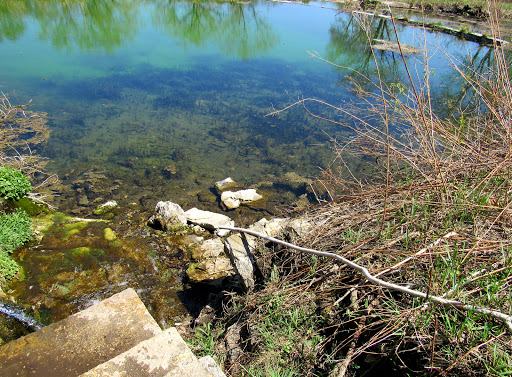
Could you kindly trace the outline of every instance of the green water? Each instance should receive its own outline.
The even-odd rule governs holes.
[[[150,0],[1,0],[0,5],[0,88],[15,105],[33,100],[33,109],[47,112],[52,135],[46,146],[38,152],[52,160],[47,169],[58,174],[63,185],[57,188],[54,201],[60,210],[88,217],[98,204],[115,198],[123,209],[136,205],[125,214],[137,214],[136,218],[116,220],[118,234],[129,234],[130,223],[142,229],[148,214],[158,200],[172,200],[186,209],[193,207],[223,212],[213,183],[229,176],[246,187],[256,187],[266,198],[265,206],[226,212],[241,226],[267,215],[272,215],[293,204],[301,194],[283,181],[288,172],[315,179],[325,168],[335,170],[343,163],[331,152],[332,140],[347,141],[353,136],[346,128],[311,116],[302,106],[295,106],[275,116],[267,115],[302,98],[316,98],[344,108],[354,101],[362,102],[347,85],[352,79],[370,91],[374,90],[354,70],[371,79],[377,75],[366,37],[355,19],[328,3],[293,4],[256,1],[247,4]],[[107,244],[96,224],[81,231],[71,240],[63,239],[58,228],[39,244],[33,245],[17,253],[28,278],[10,288],[13,296],[43,313],[48,310],[48,321],[57,320],[128,285],[136,287],[161,323],[166,323],[183,311],[176,294],[181,288],[179,273],[185,262],[177,259],[170,266],[164,263],[169,254],[160,241],[124,236],[124,248]],[[444,50],[462,61],[484,62],[489,56],[488,49],[447,36],[398,25],[400,41],[430,51],[431,89],[441,106],[459,94],[461,86],[448,67],[453,63],[443,54]],[[406,82],[402,59],[389,51],[376,54],[383,80],[388,84]],[[372,38],[395,39],[391,22],[375,18],[370,27]],[[312,104],[307,109],[323,116],[354,127],[351,119],[324,106]],[[421,83],[425,68],[422,54],[406,58],[416,82]],[[344,162],[357,176],[361,162],[346,157]],[[338,66],[312,59],[308,52],[317,53]]]
[[[339,106],[356,98],[344,84],[351,72],[310,58],[308,52],[315,52],[337,64],[357,69],[370,77],[375,73],[365,35],[354,20],[328,3],[288,4],[259,1],[247,4],[233,3],[160,1],[44,1],[21,1],[3,1],[0,7],[0,88],[15,103],[23,103],[32,98],[36,108],[48,112],[53,136],[42,153],[53,161],[47,168],[58,173],[65,185],[57,202],[59,208],[87,214],[101,200],[114,199],[141,203],[150,209],[158,199],[174,200],[184,207],[198,206],[208,209],[218,209],[218,202],[211,191],[214,182],[230,176],[247,187],[263,183],[268,197],[267,213],[274,213],[278,206],[292,203],[295,195],[275,189],[287,171],[313,178],[332,165],[333,157],[329,147],[329,139],[344,140],[351,135],[343,128],[311,117],[299,105],[275,117],[266,116],[272,110],[284,107],[303,97],[317,98]],[[476,55],[479,46],[441,35],[399,26],[402,42],[421,47],[425,40],[432,55],[429,69],[438,74],[433,79],[433,89],[451,96],[454,87],[446,86],[449,62],[436,48]],[[400,60],[394,54],[384,52],[377,55],[386,82],[403,82],[404,74]],[[376,19],[371,26],[374,37],[393,39],[392,25],[387,21]],[[313,107],[320,114],[350,124],[350,120],[325,108]],[[102,184],[86,183],[91,170],[104,177]],[[410,63],[422,77],[421,57],[410,57]],[[348,161],[357,174],[358,164]]]

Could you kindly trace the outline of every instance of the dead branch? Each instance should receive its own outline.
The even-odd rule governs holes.
[[[512,335],[512,316],[491,309],[473,305],[464,304],[458,301],[445,299],[441,297],[428,294],[379,279],[370,273],[368,269],[341,256],[335,254],[302,247],[271,237],[265,235],[248,229],[228,226],[218,226],[217,229],[225,229],[237,232],[242,232],[253,236],[262,238],[268,241],[288,247],[292,249],[314,255],[333,259],[340,262],[353,269],[362,273],[365,278],[372,283],[385,288],[405,293],[412,296],[430,300],[432,302],[447,306],[450,306],[467,311],[471,311],[488,315],[502,321]]]

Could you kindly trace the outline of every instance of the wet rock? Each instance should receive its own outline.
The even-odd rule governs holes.
[[[242,204],[246,204],[254,202],[264,198],[263,196],[257,193],[255,189],[248,189],[246,190],[241,190],[236,192],[228,191],[224,191],[221,196],[221,200],[228,209],[232,209],[237,208]]]
[[[114,231],[110,228],[105,228],[103,231],[103,235],[105,239],[105,240],[109,241],[110,246],[117,247],[121,246],[122,245],[121,241],[117,238],[117,236]]]
[[[290,190],[296,193],[303,193],[306,191],[306,187],[312,183],[313,181],[310,179],[305,178],[301,176],[294,172],[290,172],[285,174],[282,184],[284,184],[289,187]]]
[[[155,210],[155,214],[149,218],[148,225],[156,229],[172,231],[175,231],[180,229],[187,224],[187,219],[184,211],[179,205],[169,201],[161,201],[156,204]]]
[[[229,234],[229,230],[216,229],[219,226],[234,226],[234,222],[228,216],[221,214],[208,211],[200,210],[196,208],[193,208],[185,212],[185,214],[187,221],[195,225],[197,225],[205,229],[212,231],[216,231],[216,234],[222,237]]]
[[[216,182],[214,187],[220,191],[223,191],[237,186],[237,183],[229,177],[221,181]]]
[[[118,203],[114,200],[110,201],[108,201],[103,204],[99,205],[95,211],[94,212],[95,215],[102,215],[106,213],[111,211],[118,206]]]
[[[200,282],[204,282],[208,283],[212,282],[217,285],[222,283],[222,278],[232,274],[233,270],[229,259],[224,252],[224,245],[221,239],[215,238],[203,242],[200,246],[193,249],[192,254],[193,263],[189,267],[186,272],[191,282],[197,283]]]

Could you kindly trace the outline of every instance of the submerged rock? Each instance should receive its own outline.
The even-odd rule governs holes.
[[[107,201],[107,202],[103,204],[98,206],[96,210],[94,212],[95,215],[102,215],[106,213],[111,211],[118,206],[118,203],[114,200],[110,201]]]
[[[311,179],[305,178],[301,176],[294,172],[290,172],[285,174],[281,184],[283,184],[287,185],[290,189],[291,190],[298,193],[303,193],[306,191],[306,187],[312,183],[313,182]]]
[[[216,182],[214,187],[221,191],[237,186],[237,184],[234,180],[229,177],[221,181]]]
[[[401,43],[400,45],[396,42],[387,40],[373,39],[374,44],[372,48],[386,51],[390,51],[399,54],[403,53],[407,55],[411,54],[415,54],[425,52],[412,46]]]
[[[222,237],[228,235],[230,230],[217,229],[218,226],[234,226],[234,221],[229,218],[228,216],[221,214],[208,211],[200,210],[196,208],[192,208],[185,212],[185,214],[187,221],[193,224],[201,227],[211,231],[216,231],[216,234]]]
[[[175,231],[180,229],[187,224],[187,219],[184,211],[179,205],[169,201],[161,201],[156,204],[155,210],[155,214],[149,218],[148,225],[156,229]]]
[[[263,199],[263,196],[257,193],[255,189],[248,189],[242,190],[236,192],[228,191],[224,191],[221,196],[221,200],[228,209],[233,209],[238,208],[241,204],[245,204],[253,202],[258,200]]]

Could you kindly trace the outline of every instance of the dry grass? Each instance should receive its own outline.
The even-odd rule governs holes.
[[[47,124],[47,113],[37,112],[27,110],[30,104],[22,105],[12,105],[6,95],[2,92],[0,95],[0,166],[8,166],[21,171],[30,178],[35,188],[35,192],[29,194],[31,199],[42,204],[49,205],[46,201],[52,194],[50,187],[58,182],[58,177],[45,171],[48,160],[40,155],[40,148],[46,144],[50,136],[50,130]]]
[[[356,112],[325,105],[352,116],[357,125],[337,123],[354,131],[354,136],[347,144],[335,144],[338,166],[332,166],[323,172],[322,183],[332,192],[350,192],[331,201],[314,206],[301,215],[315,225],[313,232],[295,242],[305,247],[337,253],[366,267],[372,273],[388,281],[435,295],[512,314],[512,90],[505,50],[495,45],[493,67],[483,72],[467,67],[457,68],[472,90],[455,117],[441,118],[433,111],[427,67],[423,87],[418,87],[410,80],[410,88],[384,83],[377,72],[372,91],[355,86],[366,102],[364,110],[380,122],[368,122]],[[240,360],[248,375],[263,375],[269,364],[264,362],[273,353],[281,370],[273,375],[376,375],[383,370],[398,376],[414,375],[431,376],[503,376],[512,374],[512,335],[502,323],[480,314],[434,304],[370,284],[352,270],[311,256],[304,256],[283,248],[266,249],[259,258],[262,265],[272,266],[266,272],[269,281],[262,289],[247,297],[234,299],[230,311],[230,323],[242,323],[254,337],[248,350],[260,355],[251,360],[249,354]],[[358,157],[372,157],[372,181],[370,186],[354,172],[351,180],[338,172],[347,170],[344,159],[348,154]],[[306,308],[301,318],[306,327],[298,326],[291,341],[280,330],[296,307]],[[403,129],[402,135],[390,134],[390,125]],[[282,351],[290,341],[298,347],[287,353]],[[493,21],[496,37],[500,38],[496,12]],[[272,337],[279,347],[268,347],[267,337]],[[299,344],[315,344],[302,352]],[[299,102],[307,109],[310,100],[306,99]],[[490,3],[489,11],[492,16],[494,7]],[[365,20],[361,18],[360,25],[365,28]]]

